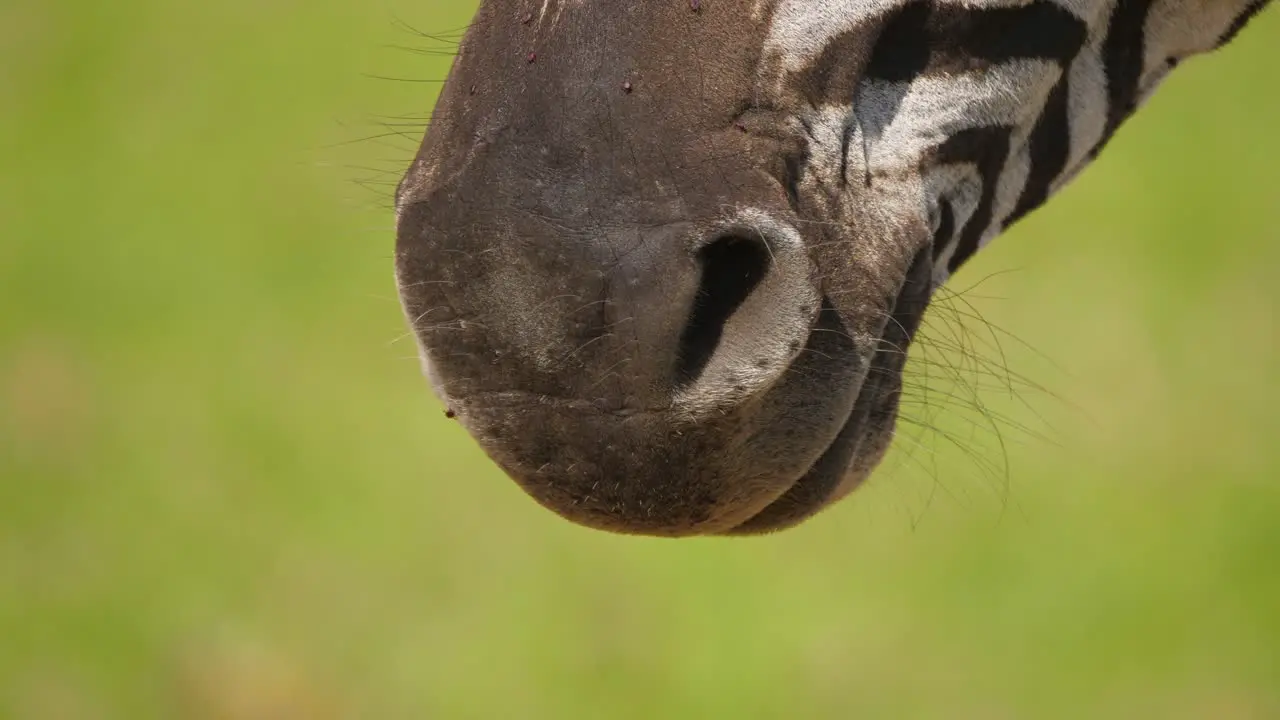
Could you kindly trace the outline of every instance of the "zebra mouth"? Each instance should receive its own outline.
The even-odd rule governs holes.
[[[798,525],[853,490],[875,467],[888,446],[896,417],[906,348],[925,309],[931,292],[932,256],[927,248],[915,258],[897,293],[881,306],[892,309],[876,340],[858,339],[844,330],[847,317],[828,298],[809,330],[808,351],[797,354],[777,383],[750,402],[733,405],[728,413],[689,420],[667,408],[613,409],[583,398],[548,396],[517,387],[446,396],[455,416],[495,462],[538,503],[575,523],[618,533],[667,536],[764,534]]]
[[[748,535],[772,532],[795,526],[852,492],[867,478],[889,447],[897,417],[907,350],[924,314],[932,293],[932,250],[927,248],[919,252],[908,272],[870,363],[867,374],[849,415],[835,438],[809,469],[789,490],[759,513],[725,534]]]

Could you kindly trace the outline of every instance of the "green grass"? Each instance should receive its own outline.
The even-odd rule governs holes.
[[[426,42],[397,27],[395,19],[435,32],[463,26],[470,10],[450,3],[57,1],[0,6],[0,717],[24,720],[99,718],[1028,718],[1270,718],[1280,716],[1280,325],[1280,175],[1279,12],[1266,12],[1230,50],[1183,67],[1080,181],[978,258],[952,285],[978,287],[935,314],[922,353],[968,370],[958,384],[931,366],[933,394],[907,411],[937,431],[911,432],[867,489],[802,528],[768,539],[669,541],[615,537],[575,527],[536,507],[442,414],[419,377],[392,288],[390,184],[367,190],[351,180],[394,181],[413,145],[397,137],[337,145],[384,132],[370,117],[429,113],[436,85],[365,77],[442,77],[446,61],[385,47]],[[1004,366],[1044,388],[1002,391]],[[1003,356],[965,301],[1002,329]],[[946,349],[960,338],[994,367]],[[1004,451],[984,418],[999,414]]]

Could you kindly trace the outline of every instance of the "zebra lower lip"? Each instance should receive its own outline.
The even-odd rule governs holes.
[[[844,480],[857,450],[868,435],[867,425],[859,420],[859,405],[855,406],[836,438],[810,468],[791,487],[786,493],[750,519],[724,534],[729,535],[746,535],[766,533],[791,527],[816,513],[829,504]]]
[[[899,384],[900,377],[879,375],[869,377],[862,387],[854,407],[836,437],[814,464],[795,482],[787,492],[755,516],[724,534],[729,535],[754,535],[783,530],[803,522],[845,495],[864,479],[858,468],[875,464],[866,462],[865,454],[869,452],[878,456],[887,446],[888,437],[882,437],[896,416],[897,392],[886,394],[886,386]]]
[[[777,531],[799,524],[849,493],[866,478],[888,448],[897,416],[906,351],[924,314],[932,291],[931,274],[933,269],[932,254],[924,249],[916,257],[895,301],[891,319],[886,326],[852,410],[834,440],[807,472],[796,481],[788,491],[758,514],[725,534],[746,535]]]

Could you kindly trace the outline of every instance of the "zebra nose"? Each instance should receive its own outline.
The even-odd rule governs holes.
[[[514,480],[546,507],[583,524],[620,531],[680,535],[723,531],[742,523],[782,494],[822,453],[852,402],[846,368],[818,368],[830,356],[829,334],[815,326],[822,303],[807,250],[797,230],[762,213],[727,222],[683,223],[586,242],[580,235],[536,234],[536,227],[497,246],[491,231],[450,222],[448,206],[413,206],[401,217],[397,264],[402,300],[419,339],[432,385],[462,425]],[[432,232],[427,217],[439,225],[464,231]],[[818,401],[805,388],[823,386]]]
[[[701,376],[724,336],[728,321],[758,287],[771,268],[771,259],[767,245],[761,238],[741,235],[725,235],[715,239],[696,251],[700,280],[686,324],[681,334],[676,354],[676,383],[682,385],[692,383]]]
[[[556,369],[557,383],[581,383],[564,394],[484,393],[459,402],[459,418],[490,455],[525,490],[546,507],[578,523],[621,532],[663,535],[705,534],[729,531],[764,509],[809,469],[833,438],[852,402],[843,371],[796,365],[828,356],[820,350],[800,356],[813,340],[821,302],[806,250],[794,230],[759,220],[717,227],[691,242],[688,230],[650,238],[648,255],[635,254],[619,265],[607,299],[620,319],[647,315],[642,323],[620,325],[615,336],[622,342],[579,366]],[[830,379],[821,401],[813,401],[801,390]],[[822,334],[820,348],[830,351],[830,335]],[[628,370],[607,375],[621,361]],[[613,342],[602,337],[597,347]]]
[[[713,234],[695,251],[699,280],[676,351],[675,392],[676,403],[697,409],[737,402],[770,386],[802,349],[819,311],[820,298],[812,278],[808,256],[797,233],[781,225],[757,220]]]
[[[596,403],[599,408],[618,410],[671,408],[704,412],[725,411],[769,386],[784,371],[806,341],[820,303],[810,276],[809,259],[797,236],[758,221],[721,226],[696,234],[686,227],[650,236],[645,252],[632,252],[611,268],[601,286],[599,306],[606,310],[604,324],[584,341],[571,321],[549,332],[571,334],[573,346],[582,348],[572,362],[558,366],[560,395]],[[526,335],[526,346],[541,346],[552,340]]]
[[[455,233],[427,232],[429,216],[437,226],[452,226],[449,207],[410,207],[401,222],[398,268],[402,299],[424,350],[437,392],[447,401],[509,393],[590,404],[609,412],[685,410],[704,414],[728,409],[769,386],[781,375],[806,342],[820,306],[807,251],[796,229],[761,212],[724,222],[685,222],[606,235],[593,241],[527,232],[495,247],[484,229]]]

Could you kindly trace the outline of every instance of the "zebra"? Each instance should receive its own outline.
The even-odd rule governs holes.
[[[572,522],[610,532],[673,537],[766,534],[796,526],[852,492],[874,471],[893,439],[906,352],[934,292],[979,249],[1074,179],[1182,60],[1227,45],[1268,0],[483,0],[463,39],[423,140],[396,192],[395,279],[432,390],[493,461],[537,502]]]

